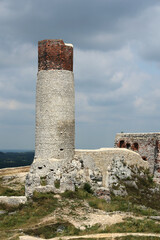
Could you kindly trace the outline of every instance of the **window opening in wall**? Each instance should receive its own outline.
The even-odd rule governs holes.
[[[126,146],[127,149],[130,149],[131,146],[130,143],[127,143]]]
[[[138,147],[138,143],[135,143],[133,144],[134,150],[138,150],[139,146]]]
[[[124,140],[121,140],[119,146],[120,148],[124,148],[125,147],[125,143]]]

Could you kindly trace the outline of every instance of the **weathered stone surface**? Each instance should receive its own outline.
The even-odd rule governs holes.
[[[117,196],[127,196],[127,192],[125,187],[121,185],[120,185],[118,189],[111,188],[112,193]]]
[[[74,191],[76,187],[83,187],[84,183],[89,183],[96,194],[101,197],[108,199],[108,191],[118,183],[118,178],[123,179],[130,178],[132,174],[131,167],[140,168],[138,167],[148,168],[148,163],[142,160],[139,154],[129,150],[123,149],[114,149],[82,150],[75,150],[74,147],[75,126],[74,103],[74,82],[72,70],[73,66],[73,46],[66,44],[61,40],[44,40],[39,42],[39,53],[38,57],[39,61],[37,82],[36,99],[36,134],[35,157],[29,173],[26,178],[26,196],[31,197],[34,191],[44,192],[51,191],[58,193],[64,192],[66,190],[70,190]],[[124,194],[124,190],[122,189],[119,194]],[[137,148],[135,144],[133,148]]]
[[[121,173],[121,175],[126,174],[124,175],[129,175],[129,171],[127,166],[135,166],[139,167],[148,168],[148,163],[142,160],[139,154],[136,153],[132,151],[126,149],[112,148],[100,148],[102,149],[92,150],[75,150],[75,152],[76,156],[82,159],[85,166],[88,165],[90,169],[94,169],[96,167],[95,166],[100,170],[103,177],[102,184],[103,187],[108,187],[108,173],[113,165],[120,167],[121,166],[118,166],[119,162],[119,159],[123,158],[126,165],[126,168],[120,168],[119,170]],[[113,162],[113,159],[117,159]]]
[[[116,149],[111,149],[85,150],[75,150],[76,154],[70,162],[66,162],[65,160],[51,159],[45,162],[45,167],[43,160],[35,160],[32,165],[30,171],[26,180],[26,196],[31,197],[34,191],[43,192],[50,192],[61,193],[67,190],[75,191],[75,186],[79,187],[83,187],[84,183],[89,183],[96,195],[109,201],[109,197],[108,193],[110,189],[118,183],[119,179],[132,179],[132,172],[131,168],[137,169],[141,167],[146,169],[148,167],[148,163],[143,161],[140,156],[136,153],[132,151],[124,149]],[[117,194],[124,195],[125,193],[125,189],[119,189]],[[41,179],[45,177],[46,181],[46,186],[42,185]],[[56,181],[59,181],[59,188],[56,188]],[[131,183],[129,184],[135,185],[135,183]]]
[[[63,70],[51,70],[49,71],[41,71],[38,73],[37,82],[36,108],[36,127],[35,150],[35,159],[43,159],[45,163],[45,161],[51,158],[71,160],[74,155],[74,147],[75,125],[75,113],[74,106],[75,102],[74,97],[74,84],[73,73],[69,71]]]
[[[107,189],[103,187],[100,188],[95,190],[95,196],[97,196],[99,198],[104,199],[108,202],[110,202],[111,201],[110,192],[109,190],[105,190]]]
[[[116,133],[115,143],[115,147],[123,148],[127,148],[137,152],[138,153],[139,153],[143,160],[148,162],[149,164],[150,171],[154,176],[154,178],[160,179],[160,133],[118,133],[117,135]]]
[[[64,160],[54,159],[46,160],[44,166],[44,160],[42,160],[38,159],[33,162],[29,173],[26,178],[26,182],[25,191],[27,197],[31,197],[34,191],[43,192],[50,192],[61,193],[65,191],[66,190],[70,190],[74,191],[76,189],[75,188],[70,172],[72,168],[70,161],[69,163]],[[56,188],[56,184],[55,186],[56,181],[59,181],[59,188]],[[45,186],[43,182],[43,181],[45,178]]]
[[[10,205],[16,205],[25,204],[27,202],[27,198],[24,196],[13,196],[9,197],[5,196],[0,196],[0,203]]]
[[[160,216],[150,216],[149,218],[153,220],[160,221]]]

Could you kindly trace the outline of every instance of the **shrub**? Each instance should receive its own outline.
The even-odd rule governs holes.
[[[83,187],[84,190],[89,193],[92,194],[94,193],[92,189],[90,184],[89,183],[85,183]]]

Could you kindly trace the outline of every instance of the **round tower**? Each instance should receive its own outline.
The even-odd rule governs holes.
[[[52,159],[52,158],[69,160],[73,159],[75,146],[74,147],[75,129],[75,106],[74,87],[73,64],[73,46],[70,44],[66,44],[61,40],[44,40],[38,42],[38,72],[37,77],[36,100],[36,125],[35,148],[35,160],[41,160]]]

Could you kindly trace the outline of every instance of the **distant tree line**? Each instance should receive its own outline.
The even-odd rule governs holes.
[[[33,151],[31,152],[7,152],[3,153],[5,152],[0,152],[0,168],[19,167],[22,166],[32,165],[31,164],[33,161],[34,156],[34,152]]]

